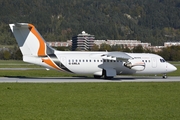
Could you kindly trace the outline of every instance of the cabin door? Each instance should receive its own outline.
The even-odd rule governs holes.
[[[152,67],[155,68],[157,67],[157,60],[154,56],[152,59]]]

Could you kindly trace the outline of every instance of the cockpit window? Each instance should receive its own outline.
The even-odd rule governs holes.
[[[167,62],[163,59],[160,59],[160,62]]]

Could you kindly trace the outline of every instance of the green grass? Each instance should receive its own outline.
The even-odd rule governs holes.
[[[180,61],[169,61],[169,63],[173,64],[177,64],[180,65]]]
[[[26,63],[20,60],[0,60],[0,68],[44,68],[42,67],[37,65]]]
[[[78,76],[78,75],[65,72],[61,72],[53,70],[48,70],[48,71],[44,69],[36,70],[37,69],[33,70],[22,70],[24,71],[20,70],[0,70],[0,77],[67,77]]]
[[[0,119],[3,120],[121,120],[131,120],[129,119],[138,120],[160,120],[171,119],[175,120],[180,118],[180,91],[180,83],[172,82],[170,83],[77,83],[45,84],[36,84],[14,83],[16,84],[4,83],[0,84]]]

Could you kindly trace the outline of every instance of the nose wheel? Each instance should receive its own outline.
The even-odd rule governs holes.
[[[165,74],[163,74],[162,78],[165,79],[167,78],[167,75]]]

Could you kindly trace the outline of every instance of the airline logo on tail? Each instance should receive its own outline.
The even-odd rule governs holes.
[[[35,35],[39,42],[39,47],[37,55],[40,56],[46,56],[46,46],[45,42],[34,26],[32,24],[28,24],[29,26],[29,30]]]
[[[57,66],[55,63],[46,53],[46,49],[47,47],[45,42],[42,37],[38,32],[35,27],[31,24],[27,24],[29,25],[29,30],[35,35],[39,42],[39,47],[37,55],[40,57],[43,57],[47,56],[49,57],[43,58],[42,58],[42,62],[43,62],[54,68],[58,70],[61,70],[59,66],[58,68],[58,64]]]
[[[42,62],[43,62],[55,69],[59,70],[63,70],[57,65],[59,64],[56,64],[56,62],[52,60],[50,56],[46,53],[47,46],[41,35],[40,35],[36,29],[32,24],[28,24],[29,26],[29,30],[35,35],[39,42],[39,47],[37,55],[40,57],[44,57],[46,58],[42,58]],[[56,55],[53,55],[55,60],[57,60],[57,59]],[[53,54],[55,53],[50,53]]]

